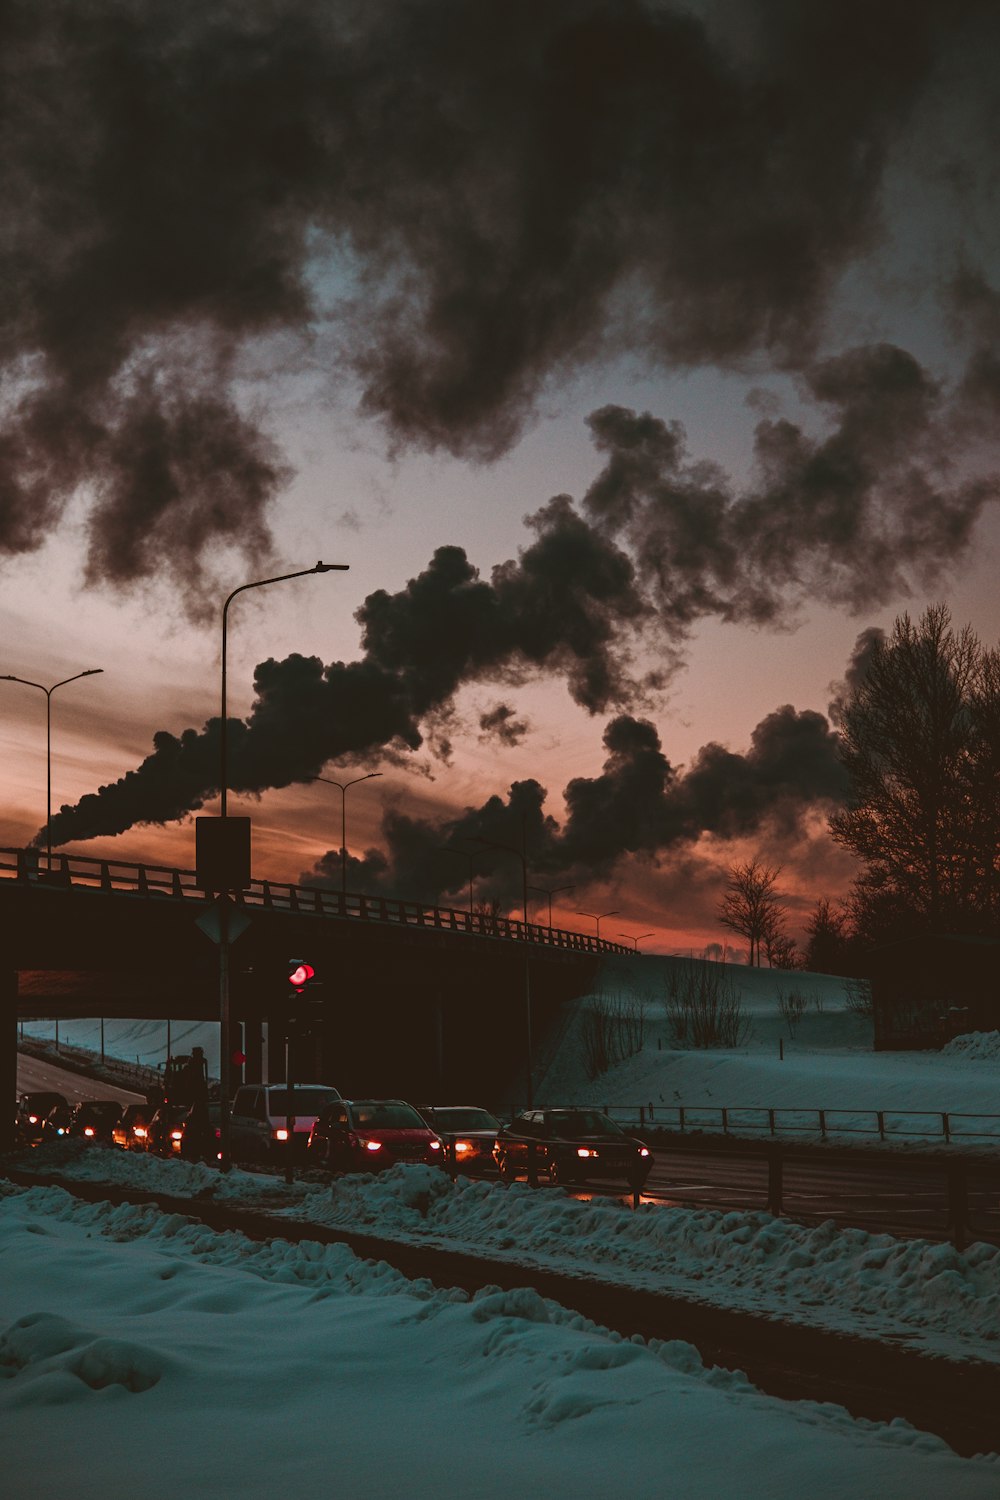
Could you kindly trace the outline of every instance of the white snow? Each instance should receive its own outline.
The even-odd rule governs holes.
[[[79,1204],[55,1188],[0,1188],[0,1439],[36,1494],[184,1496],[344,1495],[347,1500],[455,1495],[461,1500],[516,1494],[527,1500],[796,1497],[997,1496],[1000,1462],[959,1459],[937,1440],[897,1422],[887,1426],[854,1421],[838,1408],[766,1399],[739,1375],[705,1370],[690,1345],[627,1343],[528,1289],[536,1266],[644,1287],[957,1357],[1000,1361],[1000,1250],[984,1244],[954,1247],[744,1214],[569,1197],[564,1191],[449,1179],[434,1168],[400,1167],[381,1176],[285,1182],[280,1178],[64,1143],[15,1158],[18,1167],[202,1198],[398,1240],[477,1251],[525,1266],[525,1289],[467,1299],[359,1260],[343,1246],[256,1244],[147,1208]],[[1000,1114],[1000,1033],[959,1038],[941,1053],[873,1054],[870,1022],[848,1009],[842,980],[732,969],[754,1029],[744,1048],[706,1052],[673,1048],[659,993],[663,964],[643,965],[644,1048],[595,1080],[586,1078],[580,1028],[589,1000],[574,1005],[554,1056],[538,1059],[538,1102],[815,1110],[898,1111],[919,1129],[924,1112]],[[130,1060],[163,1061],[163,1026],[105,1022],[106,1049]],[[806,994],[809,1008],[791,1036],[777,1009],[777,989],[792,985]],[[217,1027],[173,1031],[174,1051],[198,1041],[211,1053]],[[62,1024],[61,1037],[92,1048],[95,1023]],[[633,983],[627,963],[605,976],[611,988]],[[57,1404],[60,1443],[51,1441]]]
[[[688,1344],[626,1341],[525,1288],[467,1295],[407,1280],[384,1265],[360,1261],[342,1246],[250,1242],[237,1232],[220,1234],[148,1207],[83,1205],[56,1188],[8,1188],[0,1202],[0,1435],[7,1474],[18,1474],[17,1494],[90,1497],[136,1494],[150,1500],[343,1496],[353,1500],[427,1500],[440,1496],[651,1500],[675,1494],[689,1500],[841,1500],[909,1500],[914,1495],[983,1500],[998,1493],[1000,1466],[995,1458],[959,1459],[943,1443],[902,1423],[877,1424],[851,1419],[840,1407],[767,1399],[738,1374],[706,1369]]]

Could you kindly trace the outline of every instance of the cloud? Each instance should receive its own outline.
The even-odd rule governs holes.
[[[0,548],[11,556],[38,546],[78,492],[91,498],[86,579],[124,588],[168,570],[197,614],[212,553],[223,544],[256,561],[270,546],[266,513],[288,470],[240,388],[250,360],[275,375],[307,360],[359,382],[362,410],[383,425],[390,443],[491,460],[516,442],[546,386],[582,363],[627,349],[664,365],[733,364],[758,355],[790,369],[813,357],[839,276],[877,239],[884,167],[943,58],[976,50],[983,5],[756,4],[734,21],[648,0],[514,0],[502,8],[459,0],[415,0],[324,6],[309,0],[254,0],[206,7],[200,0],[54,0],[10,12],[0,64],[6,108],[0,175],[6,227],[0,258],[0,327],[8,398],[0,413]]]
[[[483,711],[479,718],[480,740],[485,742],[495,739],[504,746],[513,747],[520,744],[529,731],[528,721],[517,718],[516,711],[509,703],[498,703],[493,708]]]
[[[597,528],[627,549],[662,623],[677,635],[705,615],[758,624],[781,622],[805,600],[817,599],[858,610],[932,584],[966,552],[981,511],[1000,496],[998,476],[968,478],[951,472],[951,442],[970,405],[967,384],[949,395],[906,350],[879,343],[808,363],[801,374],[802,394],[829,419],[825,431],[813,436],[791,420],[768,416],[755,427],[755,480],[739,494],[717,466],[689,460],[683,426],[612,404],[593,412],[587,421],[605,465],[584,496],[583,510]]]
[[[771,713],[754,728],[749,749],[739,754],[713,742],[701,748],[685,771],[674,769],[663,752],[658,732],[651,722],[621,714],[606,725],[603,738],[607,756],[598,777],[572,779],[564,790],[566,817],[561,827],[545,810],[547,793],[534,779],[513,783],[506,799],[493,794],[483,804],[442,820],[418,819],[390,809],[382,823],[383,848],[348,862],[355,889],[431,901],[449,893],[459,901],[470,875],[481,898],[497,897],[510,909],[521,900],[521,849],[527,854],[530,875],[580,886],[611,879],[623,858],[634,857],[653,867],[663,861],[703,862],[695,847],[707,837],[728,841],[766,834],[770,846],[795,846],[806,840],[808,821],[843,803],[849,786],[837,753],[837,737],[822,714],[784,706]],[[339,886],[340,851],[329,851],[301,881]]]

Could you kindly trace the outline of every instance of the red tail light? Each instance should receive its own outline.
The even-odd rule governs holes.
[[[85,1136],[89,1137],[93,1137],[95,1133],[94,1127],[85,1126],[83,1132]]]
[[[368,1139],[370,1140],[364,1140],[363,1144],[365,1149],[370,1152],[377,1152],[381,1150],[383,1143],[380,1141]]]

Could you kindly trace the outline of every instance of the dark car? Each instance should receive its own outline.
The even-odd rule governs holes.
[[[15,1137],[20,1144],[37,1144],[42,1138],[45,1118],[56,1105],[67,1106],[67,1101],[63,1095],[54,1091],[37,1091],[22,1094],[17,1101],[15,1116]]]
[[[184,1137],[183,1124],[192,1107],[187,1104],[164,1104],[158,1107],[150,1118],[146,1143],[147,1150],[166,1156],[180,1156]]]
[[[74,1106],[64,1102],[53,1106],[42,1122],[42,1144],[54,1141],[68,1136],[74,1113]]]
[[[83,1138],[94,1143],[111,1144],[113,1130],[122,1113],[123,1107],[119,1100],[86,1100],[75,1107],[67,1134]]]
[[[419,1112],[434,1132],[441,1138],[446,1164],[458,1171],[495,1172],[493,1151],[497,1136],[502,1127],[500,1121],[485,1109],[472,1106],[421,1106]]]
[[[126,1106],[112,1130],[112,1143],[126,1150],[146,1150],[150,1121],[154,1111],[154,1106],[139,1103]]]
[[[529,1111],[520,1115],[498,1133],[493,1153],[501,1176],[505,1181],[542,1172],[553,1183],[578,1184],[590,1180],[623,1180],[634,1192],[643,1186],[653,1163],[653,1157],[643,1142],[627,1135],[610,1117],[595,1109],[563,1108]]]
[[[441,1165],[443,1152],[440,1140],[413,1106],[399,1099],[365,1099],[332,1103],[322,1110],[310,1132],[307,1156],[310,1164],[327,1166],[330,1170],[371,1172],[385,1169],[401,1162],[418,1162]]]

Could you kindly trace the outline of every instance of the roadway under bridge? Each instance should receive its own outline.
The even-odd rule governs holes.
[[[622,945],[539,925],[445,908],[266,881],[255,881],[228,906],[230,923],[243,928],[230,946],[231,1014],[241,1026],[246,1079],[283,1076],[286,1038],[290,1038],[295,1072],[335,1083],[345,1093],[490,1100],[524,1092],[529,996],[533,1055],[538,1056],[565,1000],[593,989],[604,956],[632,953]],[[15,1092],[17,1019],[117,1016],[175,1020],[219,1018],[219,948],[208,929],[218,926],[218,898],[195,885],[195,872],[58,855],[49,870],[36,850],[0,849],[0,1086]],[[308,1014],[295,1015],[287,977],[291,958],[307,960],[320,982],[308,991]],[[266,1027],[268,1057],[261,1049]]]

